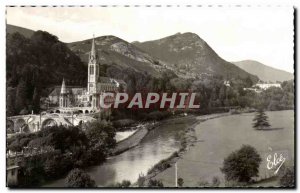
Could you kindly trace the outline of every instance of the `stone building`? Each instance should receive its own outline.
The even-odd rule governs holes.
[[[79,110],[82,106],[85,110],[88,108],[90,112],[96,112],[100,111],[100,97],[103,93],[112,92],[114,93],[119,92],[125,92],[127,84],[123,80],[113,79],[114,78],[100,76],[100,65],[98,56],[95,45],[95,41],[93,38],[92,42],[91,51],[89,54],[88,71],[88,80],[87,87],[70,87],[66,85],[65,80],[63,80],[60,88],[56,88],[50,93],[49,98],[50,104],[56,104],[61,112],[70,111],[73,109]]]

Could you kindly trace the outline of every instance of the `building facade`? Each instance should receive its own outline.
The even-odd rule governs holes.
[[[82,87],[68,87],[63,79],[60,89],[60,92],[58,92],[58,88],[54,88],[54,89],[50,94],[48,98],[51,104],[58,105],[59,112],[65,112],[66,109],[68,109],[67,111],[77,110],[81,108],[87,109],[88,108],[90,112],[100,112],[100,96],[108,92],[116,93],[117,92],[125,92],[126,88],[126,83],[122,80],[115,79],[108,77],[104,77],[100,76],[100,65],[98,55],[96,49],[96,45],[94,37],[92,41],[91,52],[89,53],[88,72],[88,80],[86,88]]]

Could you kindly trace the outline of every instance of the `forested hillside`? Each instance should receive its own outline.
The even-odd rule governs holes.
[[[40,96],[48,94],[45,89],[52,85],[56,85],[61,84],[63,78],[66,78],[68,84],[85,85],[86,79],[86,73],[87,69],[79,57],[75,54],[63,43],[59,41],[57,37],[46,32],[42,31],[36,31],[29,39],[19,33],[7,33],[6,52],[6,63],[7,107],[7,115],[12,115],[21,113],[27,113],[32,111],[33,109],[36,113],[39,109],[39,104]]]

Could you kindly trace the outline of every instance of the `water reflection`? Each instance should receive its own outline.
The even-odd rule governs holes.
[[[120,182],[123,180],[129,180],[134,183],[138,178],[140,173],[146,174],[150,168],[161,160],[166,158],[179,149],[179,139],[178,132],[182,131],[187,127],[191,125],[195,117],[184,117],[165,121],[157,128],[151,131],[147,135],[138,146],[123,153],[119,155],[110,158],[103,164],[99,166],[94,166],[85,170],[96,182],[97,186],[108,186],[115,183]],[[48,187],[62,187],[65,185],[64,180],[61,179],[46,185]]]

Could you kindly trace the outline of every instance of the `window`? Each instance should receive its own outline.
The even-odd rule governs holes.
[[[90,66],[90,75],[94,75],[94,66],[92,66],[94,65]]]
[[[92,92],[93,88],[93,84],[90,84],[89,87],[89,91]]]

